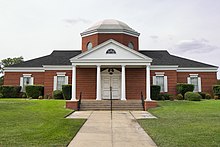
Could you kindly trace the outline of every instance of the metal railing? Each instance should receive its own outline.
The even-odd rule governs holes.
[[[82,92],[80,92],[80,95],[78,103],[78,112],[80,109],[82,96]]]
[[[144,107],[145,104],[143,94],[141,90],[141,98],[143,110],[145,110],[145,105]]]

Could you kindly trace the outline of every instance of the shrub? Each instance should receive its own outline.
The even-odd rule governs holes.
[[[63,92],[60,90],[56,90],[54,91],[53,92],[53,98],[56,99],[63,99]]]
[[[220,96],[220,85],[214,85],[213,87],[213,91],[214,95]]]
[[[72,85],[68,84],[69,85],[62,85],[62,90],[64,99],[69,100],[71,99],[72,93]]]
[[[184,100],[184,98],[182,94],[177,94],[176,99],[179,100]]]
[[[178,95],[179,93],[183,95],[185,98],[185,93],[188,92],[193,92],[194,88],[194,86],[195,85],[191,84],[179,83],[181,84],[177,84],[176,89],[177,87],[177,91]]]
[[[19,94],[21,90],[21,86],[0,86],[0,93],[2,93],[3,97],[6,98],[14,98],[19,97]]]
[[[42,85],[27,85],[26,88],[26,93],[28,98],[33,97],[31,98],[36,99],[40,96],[43,96],[44,92],[44,86]]]
[[[206,99],[206,93],[204,92],[198,92],[202,97],[202,99]]]
[[[158,100],[170,100],[170,97],[173,95],[166,93],[162,93],[160,94],[159,95]]]
[[[3,98],[3,94],[1,92],[0,94],[0,98]]]
[[[212,96],[208,93],[206,93],[205,98],[206,99],[212,99]]]
[[[184,97],[186,97],[184,98],[190,101],[200,101],[202,97],[199,93],[195,92],[186,92]]]
[[[159,98],[160,90],[160,86],[158,85],[152,85],[151,88],[151,96],[152,100],[158,100]]]

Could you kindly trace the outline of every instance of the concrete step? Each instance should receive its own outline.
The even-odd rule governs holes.
[[[82,100],[81,103],[80,110],[84,111],[85,110],[110,110],[111,108],[111,101],[109,100],[103,100],[99,101],[93,100]],[[141,100],[128,100],[124,101],[118,100],[113,100],[112,103],[112,108],[113,112],[115,110],[143,110],[143,108]]]

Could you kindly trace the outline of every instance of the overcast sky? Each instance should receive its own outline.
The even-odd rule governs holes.
[[[80,33],[98,21],[105,19],[117,19],[124,22],[141,34],[139,38],[140,44],[140,49],[167,49],[172,54],[219,66],[220,60],[220,0],[185,0],[181,1],[177,0],[110,0],[106,1],[100,0],[82,0],[78,1],[72,0],[0,0],[0,60],[5,58],[23,56],[25,60],[31,59],[49,54],[56,49],[81,49],[81,38]]]

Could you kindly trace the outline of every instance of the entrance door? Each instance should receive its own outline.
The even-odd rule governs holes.
[[[120,97],[121,93],[120,95],[121,87],[121,81],[120,74],[112,74],[114,75],[103,74],[102,77],[102,98],[105,99],[110,99],[110,86],[112,86],[112,99],[120,99]]]

